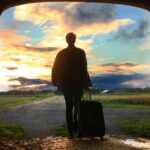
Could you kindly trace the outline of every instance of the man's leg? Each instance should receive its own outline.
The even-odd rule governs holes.
[[[66,120],[69,132],[70,136],[73,136],[73,96],[71,95],[72,94],[67,91],[64,91],[64,96],[66,104]]]
[[[82,90],[83,89],[79,90],[75,93],[74,99],[75,97],[74,102],[74,131],[77,132],[77,119],[79,108],[79,104],[81,100],[83,94]]]

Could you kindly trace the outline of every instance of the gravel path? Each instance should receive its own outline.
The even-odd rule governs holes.
[[[0,110],[0,122],[4,122],[15,123],[20,124],[27,132],[27,137],[31,138],[36,137],[46,137],[50,135],[53,135],[54,129],[56,126],[61,124],[65,122],[65,105],[64,100],[62,96],[55,96],[57,97],[50,98],[43,102],[38,102],[21,106],[15,108],[3,110]],[[104,108],[104,113],[106,128],[106,132],[107,134],[116,135],[118,136],[125,135],[113,122],[117,119],[122,118],[150,118],[150,110],[136,110],[116,109],[110,109],[106,108],[105,110]]]

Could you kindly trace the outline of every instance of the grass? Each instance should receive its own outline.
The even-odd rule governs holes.
[[[56,127],[54,135],[55,134],[57,136],[67,137],[69,134],[67,128],[67,124],[65,123],[60,126]]]
[[[92,94],[92,99],[98,101],[102,102],[103,106],[106,108],[113,108],[128,109],[132,109],[145,110],[149,109],[150,111],[150,94],[146,93],[142,93],[122,94],[110,94],[106,93],[108,94]],[[1,93],[0,98],[0,109],[5,109],[21,105],[31,103],[36,101],[40,101],[50,97],[54,96],[54,93],[35,93],[30,94],[18,94],[2,95]]]
[[[0,137],[5,137],[13,139],[22,139],[26,137],[26,133],[24,129],[19,125],[13,124],[4,123],[0,123]]]
[[[94,100],[102,102],[103,106],[107,108],[115,108],[136,109],[150,109],[150,94],[145,94],[138,93],[134,94],[98,94],[92,95],[92,99],[94,99]]]
[[[44,93],[40,94],[42,93],[38,94],[34,94],[30,95],[32,94],[24,95],[13,95],[15,94],[9,95],[0,95],[0,109],[4,109],[11,108],[17,106],[26,104],[31,103],[36,101],[40,101],[53,96],[55,95],[52,93],[42,94]]]
[[[125,131],[125,132],[134,136],[149,138],[150,138],[150,119],[120,119],[116,121],[115,120],[115,124],[116,124]],[[61,136],[64,137],[68,136],[68,132],[66,123],[62,124],[61,126],[57,126],[55,130],[55,133],[53,133],[57,136]]]
[[[128,109],[141,110],[149,110],[150,108],[150,106],[139,105],[127,104],[113,103],[102,103],[104,108],[118,108],[122,109],[120,108],[124,109]]]
[[[126,132],[129,134],[131,134],[139,137],[143,137],[150,138],[150,119],[120,119],[115,122],[115,123]]]

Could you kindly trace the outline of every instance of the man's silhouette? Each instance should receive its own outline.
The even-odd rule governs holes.
[[[59,90],[63,91],[64,96],[66,104],[66,119],[68,127],[68,129],[70,137],[73,137],[74,132],[76,132],[77,126],[77,107],[79,103],[81,100],[83,93],[83,89],[89,89],[90,86],[92,86],[87,69],[87,62],[85,53],[83,49],[78,48],[74,45],[76,40],[76,36],[75,34],[71,32],[66,35],[66,42],[68,43],[68,47],[62,50],[57,54],[52,70],[52,81],[53,85],[57,86]],[[74,112],[73,110],[74,107]]]

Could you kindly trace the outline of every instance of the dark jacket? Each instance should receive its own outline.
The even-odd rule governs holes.
[[[81,88],[88,87],[92,86],[89,75],[87,69],[87,62],[85,53],[82,49],[75,47],[71,48],[67,47],[59,52],[56,57],[55,60],[52,70],[52,81],[53,85],[57,86],[60,90],[63,90],[65,88]]]

